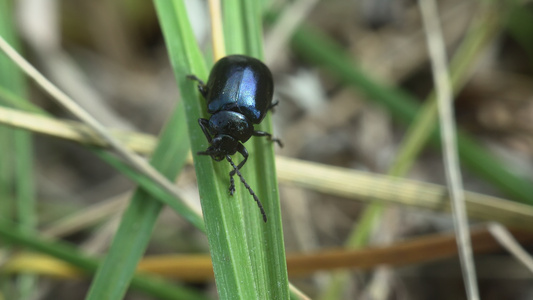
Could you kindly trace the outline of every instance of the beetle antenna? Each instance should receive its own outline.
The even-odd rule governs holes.
[[[229,155],[226,155],[226,158],[232,166],[235,172],[239,177],[244,185],[247,189],[252,197],[253,197],[259,208],[263,217],[264,222],[266,223],[267,221],[267,217],[263,207],[259,199],[255,193],[252,189],[247,183],[237,167]],[[232,177],[229,178],[233,179]]]

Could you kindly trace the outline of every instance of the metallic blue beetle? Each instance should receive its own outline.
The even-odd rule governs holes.
[[[242,55],[231,55],[221,59],[212,67],[207,84],[193,75],[189,75],[188,78],[199,82],[198,89],[207,102],[208,111],[211,115],[209,120],[201,118],[198,121],[200,126],[210,145],[206,150],[196,154],[201,155],[209,155],[216,161],[220,161],[226,158],[234,168],[230,173],[230,194],[234,195],[235,187],[233,176],[237,174],[257,203],[266,222],[266,215],[259,199],[244,179],[239,170],[246,162],[248,158],[248,152],[242,143],[246,142],[252,136],[266,136],[272,141],[276,142],[281,146],[281,142],[277,139],[273,139],[270,133],[255,130],[253,125],[261,123],[267,113],[277,103],[272,103],[273,89],[273,81],[271,73],[267,66],[257,59]],[[241,153],[245,159],[236,166],[230,156],[237,152]]]

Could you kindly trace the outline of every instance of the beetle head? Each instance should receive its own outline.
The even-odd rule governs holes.
[[[228,155],[232,155],[236,153],[239,143],[239,141],[232,137],[228,135],[224,134],[218,134],[212,139],[211,144],[206,151],[196,153],[199,155],[208,155],[212,157],[216,161],[220,161],[224,159]]]

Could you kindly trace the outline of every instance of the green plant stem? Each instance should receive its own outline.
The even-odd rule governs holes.
[[[111,245],[109,252],[97,272],[86,299],[122,299],[132,278],[139,260],[142,256],[150,239],[154,224],[162,207],[162,203],[143,190],[138,188],[122,218],[121,223]],[[182,121],[185,117],[185,111],[178,106],[173,115],[166,125],[150,163],[169,179],[174,179],[185,162],[188,149],[186,133]]]
[[[259,181],[258,171],[254,161],[266,158],[257,153],[257,147],[246,143],[251,158],[242,171],[247,181],[257,193],[266,209],[269,220],[264,224],[255,203],[247,192],[241,185],[237,185],[237,191],[233,197],[228,195],[228,175],[230,168],[228,162],[215,162],[209,157],[193,155],[202,206],[219,299],[288,299],[288,286],[281,230],[281,223],[276,179],[273,170],[273,155],[265,159],[272,164],[262,172],[269,172]],[[156,7],[162,26],[165,39],[173,67],[178,81],[184,79],[186,75],[193,74],[202,79],[207,80],[207,69],[203,68],[180,68],[183,59],[195,59],[200,56],[195,43],[183,39],[189,34],[188,24],[182,23],[187,20],[181,2],[156,0]],[[252,55],[257,57],[258,53],[247,53],[252,49],[260,49],[261,45],[250,45],[260,40],[260,15],[254,3],[245,3],[239,0],[229,0],[223,2],[224,20],[224,30],[226,34],[226,48],[228,52]],[[181,86],[187,112],[187,120],[191,145],[193,153],[205,150],[208,144],[198,124],[198,118],[207,118],[205,99],[200,98],[198,92],[185,94]],[[261,148],[272,148],[268,141],[260,139]],[[195,84],[191,81],[187,87],[195,89]]]
[[[35,208],[35,199],[33,169],[33,147],[32,134],[26,131],[6,128],[1,131],[6,135],[3,139],[5,143],[1,155],[3,162],[10,161],[14,164],[2,164],[2,173],[7,175],[5,183],[9,185],[13,182],[14,188],[14,193],[13,198],[10,190],[4,189],[5,193],[0,194],[3,201],[13,201],[14,205],[7,205],[4,207],[14,207],[16,215],[18,221],[17,225],[23,232],[32,232],[35,230],[37,219]],[[12,62],[3,55],[0,58],[0,86],[14,94],[21,103],[25,102],[26,94],[26,86],[23,74],[19,70]],[[0,0],[0,35],[17,48],[21,49],[17,38],[13,18],[13,9],[11,1],[4,0]],[[18,299],[29,299],[33,293],[36,281],[36,277],[30,274],[23,274],[17,280]],[[7,186],[8,189],[12,189],[12,186]]]

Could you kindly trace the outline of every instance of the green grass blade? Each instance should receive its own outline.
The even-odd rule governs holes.
[[[12,219],[14,206],[13,196],[11,189],[14,184],[13,179],[13,155],[12,130],[4,126],[0,126],[0,157],[3,162],[0,166],[0,203],[2,210],[0,213],[2,217]],[[2,52],[0,55],[0,86],[14,94],[18,94],[21,83],[17,71],[11,78],[10,72],[14,70],[14,65]],[[0,3],[0,35],[8,39],[12,42],[15,38],[10,29],[11,25],[11,14],[12,8],[9,1],[2,0]]]
[[[10,164],[2,164],[1,168],[6,168],[1,172],[11,177],[14,172],[14,177],[15,194],[14,199],[20,227],[31,232],[35,226],[36,220],[34,210],[34,193],[33,174],[32,170],[33,166],[33,158],[31,134],[25,131],[6,128],[2,131],[7,135],[4,139],[5,154],[3,161],[9,161],[14,163],[12,167]],[[15,96],[19,102],[24,102],[26,97],[25,89],[26,89],[23,75],[15,65],[3,53],[0,57],[0,86]],[[11,16],[13,11],[11,5],[11,1],[0,0],[0,35],[10,43],[18,48],[18,41],[15,35],[14,24]],[[9,200],[11,195],[6,190],[7,194],[2,195],[2,199]]]
[[[25,99],[25,98],[15,94],[4,87],[0,85],[0,98],[5,106],[10,107],[17,108],[25,111],[37,113],[43,113],[43,110],[33,104]]]
[[[250,154],[249,162],[242,170],[243,175],[255,191],[262,202],[268,217],[268,223],[264,225],[258,217],[257,206],[245,189],[241,188],[238,193],[243,203],[245,214],[245,225],[248,247],[257,250],[250,253],[252,260],[255,283],[257,287],[260,299],[288,299],[289,293],[279,202],[279,196],[272,143],[266,139],[253,138],[246,146]],[[225,1],[224,15],[227,49],[229,54],[243,53],[253,57],[262,58],[263,54],[260,2],[254,1],[239,1]],[[268,132],[273,132],[269,115],[256,129]]]
[[[227,54],[245,54],[246,50],[246,46],[244,38],[245,34],[245,27],[244,21],[242,17],[242,7],[240,4],[240,0],[229,0],[224,2],[222,9],[223,9],[223,18],[224,34],[225,46]]]
[[[254,247],[262,247],[264,256],[256,260],[256,268],[260,270],[259,266],[261,262],[266,274],[258,273],[265,277],[263,282],[258,282],[268,288],[265,297],[269,299],[289,299],[288,279],[282,228],[280,203],[277,178],[275,166],[274,149],[278,145],[265,139],[255,138],[252,145],[251,163],[253,163],[249,171],[256,175],[254,179],[257,194],[263,199],[266,211],[269,218],[269,227],[258,226],[254,223],[247,227],[250,243]],[[246,27],[245,35],[246,53],[251,56],[263,58],[262,31],[262,14],[260,2],[241,0],[242,12],[241,18]],[[269,114],[256,128],[259,130],[272,133],[272,122]],[[249,201],[247,205],[252,210],[256,208],[253,202]]]
[[[240,18],[244,25],[245,49],[245,53],[248,55],[259,58],[263,58],[263,47],[262,16],[262,8],[259,1],[246,1],[240,0]]]
[[[33,145],[31,132],[6,128],[1,131],[7,136],[3,139],[5,143],[4,150],[1,154],[2,162],[11,161],[15,164],[8,164],[1,166],[3,174],[7,174],[14,179],[14,197],[9,197],[10,192],[4,189],[5,193],[0,196],[5,201],[14,201],[14,205],[16,212],[17,226],[22,230],[26,232],[31,232],[35,230],[36,224],[35,199],[33,173]],[[0,86],[11,92],[19,98],[19,101],[26,96],[26,87],[23,75],[14,64],[3,55],[0,58]],[[0,35],[17,48],[20,49],[16,34],[13,18],[13,14],[12,1],[0,0]],[[18,277],[18,285],[19,299],[25,299],[30,298],[35,285],[36,277],[29,274]],[[13,181],[10,180],[5,183],[9,184]]]
[[[270,232],[272,227],[280,230],[279,205],[269,205],[268,193],[258,190],[256,176],[251,176],[254,170],[244,170],[246,178],[252,184],[261,197],[265,196],[263,200],[271,219],[265,225],[256,205],[242,185],[237,185],[237,192],[233,198],[228,195],[228,174],[230,170],[228,163],[216,163],[209,157],[194,156],[202,204],[219,297],[223,299],[288,299],[286,267],[281,275],[273,276],[274,280],[269,281],[270,275],[265,259],[269,248],[277,257],[281,253],[282,266],[285,264],[281,231],[275,243],[265,238],[265,231]],[[187,19],[182,14],[182,2],[173,2],[160,0],[156,2],[167,45],[178,80],[191,73],[205,80],[207,76],[206,70],[178,69],[179,61],[183,55],[179,38],[184,34],[180,29],[179,20]],[[226,45],[229,53],[247,53],[242,5],[239,1],[224,1],[224,29],[227,34]],[[185,98],[188,114],[189,131],[193,153],[207,149],[207,143],[197,123],[198,118],[207,116],[205,109],[205,100],[198,97]],[[281,246],[281,248],[272,246],[265,248],[266,240],[272,245]],[[277,198],[277,183],[274,190]],[[274,176],[275,183],[275,173],[270,173],[269,177]],[[287,297],[278,297],[282,293]]]
[[[108,254],[98,269],[86,299],[122,299],[134,274],[135,269],[147,246],[156,220],[162,207],[162,203],[158,201],[142,189],[138,189],[132,199],[122,218],[119,228],[114,238]],[[183,122],[185,113],[183,109],[179,111],[179,106],[167,123],[151,160],[153,166],[170,179],[174,179],[185,162],[188,146],[187,138]]]
[[[238,197],[228,197],[228,176],[229,168],[228,164],[215,162],[209,157],[200,157],[193,155],[206,227],[214,269],[220,299],[258,299],[254,284],[251,263],[247,244],[242,242],[246,240],[243,219],[243,211]],[[195,52],[189,55],[201,56],[195,42],[189,43],[182,43],[185,36],[191,36],[189,25],[182,23],[187,20],[182,1],[175,1],[157,0],[156,7],[171,60],[178,82],[185,80],[186,74],[194,74],[205,80],[207,76],[207,71],[205,67],[183,68],[181,62],[187,50]],[[198,118],[207,116],[205,100],[199,98],[198,92],[193,96],[183,97],[186,102],[190,138],[193,153],[207,149],[207,142],[197,122]],[[188,82],[188,88],[195,88],[194,82]],[[184,88],[180,86],[183,95]]]

